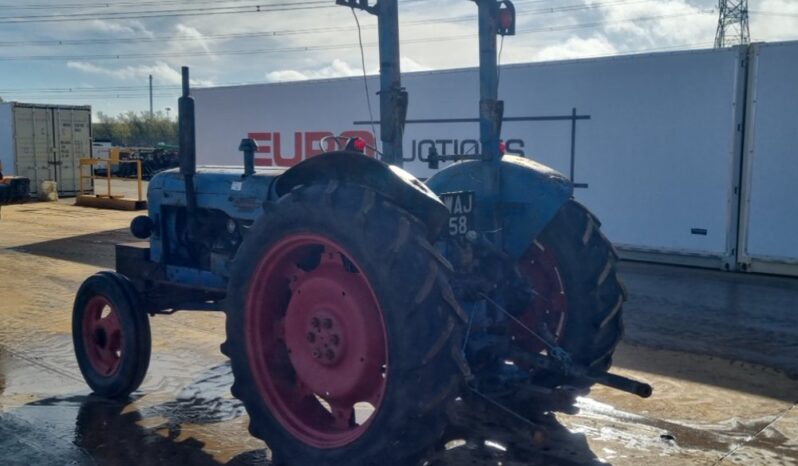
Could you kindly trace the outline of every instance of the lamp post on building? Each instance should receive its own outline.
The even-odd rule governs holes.
[[[154,116],[153,109],[153,76],[149,74],[149,115],[151,120]]]

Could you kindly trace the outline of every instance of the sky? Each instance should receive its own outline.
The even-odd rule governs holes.
[[[0,98],[11,101],[92,106],[96,120],[99,111],[108,115],[149,110],[148,77],[152,74],[154,86],[154,110],[175,117],[181,65],[190,65],[193,86],[216,86],[352,76],[363,73],[357,27],[351,10],[330,0],[91,0],[0,0]],[[516,0],[518,35],[506,38],[500,59],[503,64],[713,47],[718,18],[717,0]],[[476,66],[478,61],[476,6],[469,0],[399,0],[402,67],[405,72]],[[748,0],[752,41],[798,40],[798,0]],[[376,18],[359,11],[366,72],[378,73]]]

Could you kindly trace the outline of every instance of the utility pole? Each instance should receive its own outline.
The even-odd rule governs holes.
[[[736,45],[745,45],[750,43],[749,21],[748,8],[748,0],[718,0],[719,17],[717,30],[715,40],[715,48],[721,48]]]
[[[153,109],[153,78],[151,74],[149,76],[149,109],[150,118],[151,120],[154,116]]]

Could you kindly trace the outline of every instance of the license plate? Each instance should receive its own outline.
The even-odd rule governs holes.
[[[448,229],[450,236],[460,236],[464,235],[469,231],[475,231],[474,211],[475,205],[475,197],[474,192],[468,191],[444,193],[439,196],[449,210],[450,214],[448,224]]]

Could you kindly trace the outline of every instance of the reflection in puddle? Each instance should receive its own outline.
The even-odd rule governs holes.
[[[91,396],[53,397],[21,406],[0,416],[0,459],[3,464],[41,464],[176,465],[271,465],[269,450],[247,432],[248,418],[241,403],[228,393],[233,377],[228,363],[213,366],[172,396],[160,390],[122,403]],[[787,430],[774,430],[768,435],[752,440],[752,434],[764,429],[767,420],[752,419],[697,425],[627,412],[589,398],[580,398],[577,405],[581,412],[574,416],[542,415],[532,423],[514,422],[495,410],[454,403],[449,412],[458,425],[449,430],[438,451],[427,458],[428,466],[546,465],[557,466],[594,465],[612,463],[643,464],[656,457],[659,464],[688,464],[699,458],[718,458],[729,452],[752,461],[746,464],[766,464],[772,460],[793,458],[795,449]]]
[[[158,401],[157,394],[139,397],[125,402],[112,401],[93,396],[54,397],[25,405],[11,411],[2,421],[5,425],[10,418],[36,427],[24,439],[28,444],[28,451],[19,452],[19,458],[29,455],[38,464],[47,464],[37,447],[48,448],[58,459],[72,458],[71,464],[148,465],[186,464],[197,465],[270,465],[269,454],[262,443],[251,437],[246,430],[248,421],[242,404],[228,394],[232,378],[229,364],[221,364],[206,371],[196,380],[181,390],[172,400]],[[451,442],[428,460],[428,464],[437,466],[514,464],[537,465],[599,464],[596,457],[590,450],[584,435],[571,433],[551,416],[534,429],[525,426],[508,428],[506,419],[486,417],[486,413],[471,412],[481,426],[477,429],[469,428],[466,435],[455,430],[450,433]],[[52,438],[64,439],[61,443],[47,445]],[[52,464],[64,464],[55,460]]]

